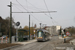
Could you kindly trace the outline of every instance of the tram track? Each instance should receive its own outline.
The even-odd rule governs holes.
[[[26,44],[28,45],[23,45],[19,47],[11,49],[9,50],[52,50],[56,47],[55,46],[59,40],[58,41],[58,37],[52,37],[52,39],[48,41],[44,42],[37,42],[37,41],[32,43]],[[57,39],[56,40],[56,38],[57,38]]]

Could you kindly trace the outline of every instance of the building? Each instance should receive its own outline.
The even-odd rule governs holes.
[[[50,34],[54,35],[58,35],[59,33],[59,29],[60,31],[61,26],[46,26],[46,30],[49,31]]]

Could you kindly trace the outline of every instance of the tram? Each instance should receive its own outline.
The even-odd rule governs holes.
[[[50,39],[50,35],[48,31],[44,29],[38,29],[37,32],[37,41],[46,41]]]

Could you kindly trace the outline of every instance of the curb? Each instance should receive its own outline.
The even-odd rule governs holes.
[[[19,45],[13,46],[1,49],[0,50],[9,50],[9,49],[17,47],[22,46],[21,44]]]
[[[20,46],[27,45],[33,43],[32,41],[31,43],[23,44],[21,44],[9,47],[1,49],[0,50],[9,50],[13,48],[19,47]],[[35,41],[34,40],[34,42],[35,42]]]

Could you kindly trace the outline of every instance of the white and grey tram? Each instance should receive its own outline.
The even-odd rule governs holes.
[[[50,35],[48,31],[44,29],[38,29],[37,32],[37,41],[45,41],[50,39],[50,37],[49,39]]]

